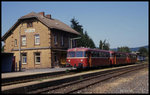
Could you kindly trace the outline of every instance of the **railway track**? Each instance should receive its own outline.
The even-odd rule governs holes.
[[[37,80],[46,79],[51,78],[55,78],[59,76],[70,75],[71,74],[75,74],[75,70],[71,70],[69,71],[64,71],[58,72],[48,73],[40,74],[32,75],[22,76],[16,77],[6,78],[2,79],[2,83],[1,86],[5,86],[10,85],[22,83],[29,82]]]
[[[38,83],[34,84],[30,84],[25,86],[21,85],[20,87],[16,88],[16,87],[14,88],[3,90],[3,85],[2,88],[2,93],[19,93],[36,94],[40,93],[45,94],[49,94],[61,93],[66,94],[73,93],[81,89],[83,89],[87,87],[95,84],[99,82],[104,81],[113,77],[115,77],[123,74],[129,72],[146,67],[148,67],[147,64],[134,64],[132,65],[130,67],[130,65],[118,67],[112,68],[107,68],[107,70],[100,70],[84,71],[76,73],[75,71],[71,72],[68,72],[64,74],[58,74],[59,78],[58,79],[56,74],[53,79],[48,80],[50,79],[46,78],[48,79],[43,79],[43,77],[39,77],[38,79],[40,80],[41,79],[44,81],[39,81]],[[60,77],[60,75],[64,76],[65,77]],[[9,85],[12,86],[14,85]],[[66,75],[67,74],[69,75]]]
[[[87,87],[98,83],[109,79],[115,77],[116,77],[123,74],[133,71],[140,69],[141,69],[147,66],[146,64],[142,64],[142,65],[135,66],[133,67],[129,67],[117,69],[109,72],[105,72],[95,76],[90,76],[86,78],[80,77],[80,79],[75,81],[68,82],[63,84],[50,87],[42,88],[44,89],[40,89],[33,91],[27,93],[31,94],[39,94],[37,93],[44,94],[68,94],[76,92],[79,90],[83,89]]]
[[[88,70],[88,69],[80,71],[79,71],[75,69],[73,70],[59,71],[58,72],[46,73],[31,75],[19,76],[17,77],[3,78],[0,80],[2,81],[1,86],[5,86],[10,85],[22,83],[34,81],[37,80],[48,79],[52,78],[50,79],[58,77],[63,76],[74,74],[88,71],[91,70],[96,70],[94,69],[90,69]],[[104,68],[106,68],[105,66]]]

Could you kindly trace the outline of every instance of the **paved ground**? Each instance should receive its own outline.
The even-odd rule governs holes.
[[[93,86],[89,87],[78,92],[79,93],[83,93],[87,94],[94,93],[116,93],[120,94],[121,92],[121,94],[125,93],[130,94],[134,93],[147,94],[149,93],[149,83],[148,68],[144,68],[146,69],[142,69],[134,72],[131,72],[127,74],[122,75],[122,76],[110,79],[104,82],[102,82]]]
[[[21,72],[17,71],[19,72],[15,72],[3,73],[1,74],[2,78],[14,77],[28,75],[42,73],[55,72],[62,71],[66,71],[68,69],[69,70],[72,68],[44,68],[42,69],[30,69],[22,70]],[[74,69],[73,67],[72,69]]]

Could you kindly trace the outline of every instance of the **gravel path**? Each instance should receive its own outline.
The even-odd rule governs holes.
[[[81,90],[75,93],[82,93],[86,94],[97,93],[95,94],[100,93],[116,93],[120,94],[121,92],[121,94],[126,93],[124,94],[132,93],[136,93],[140,94],[138,93],[148,94],[149,92],[149,82],[148,78],[149,80],[148,73],[148,68],[146,68],[136,71],[125,74],[118,77],[112,78],[108,80],[97,84],[89,87],[85,89]]]

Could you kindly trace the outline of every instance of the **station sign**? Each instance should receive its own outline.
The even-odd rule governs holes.
[[[24,31],[28,33],[35,32],[35,29],[25,29],[26,30]]]

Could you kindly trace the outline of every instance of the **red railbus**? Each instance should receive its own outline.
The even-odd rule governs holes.
[[[68,49],[67,58],[67,65],[69,65],[76,68],[83,68],[90,67],[105,66],[110,65],[110,51],[97,49],[83,48],[74,48],[72,49]]]
[[[73,49],[68,49],[67,54],[67,64],[65,65],[69,66],[67,65],[77,68],[82,68],[93,67],[104,66],[117,65],[122,64],[135,63],[137,59],[136,58],[136,54],[128,53],[117,52],[105,50],[96,49],[84,48],[71,48]]]

